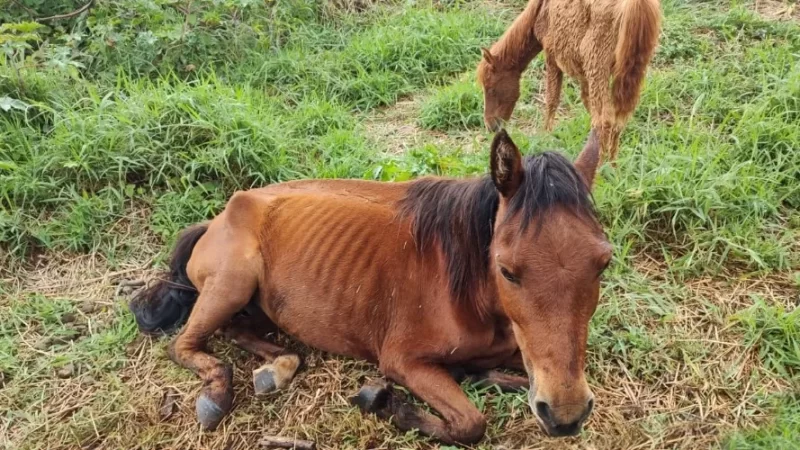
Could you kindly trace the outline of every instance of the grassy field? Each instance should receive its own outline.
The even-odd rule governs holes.
[[[77,10],[83,1],[11,0],[0,8],[0,210],[0,447],[22,449],[99,448],[253,448],[263,433],[314,439],[321,448],[436,448],[436,444],[361,414],[346,402],[365,376],[377,376],[374,366],[287,344],[304,355],[307,366],[287,392],[254,399],[249,375],[259,362],[225,342],[213,342],[212,349],[235,365],[236,407],[217,432],[203,433],[193,418],[199,379],[166,359],[167,340],[140,337],[126,305],[131,292],[122,282],[154,277],[180,228],[218,213],[233,190],[296,178],[351,177],[392,181],[432,174],[462,176],[485,173],[490,134],[481,127],[482,96],[473,76],[481,48],[496,39],[525,4],[522,0],[371,1],[367,0],[185,0],[100,0],[85,14],[39,27],[23,21]],[[800,4],[782,1],[663,0],[664,24],[660,46],[635,115],[624,134],[617,169],[603,166],[594,197],[615,248],[615,261],[604,280],[602,302],[590,326],[588,372],[598,407],[580,437],[557,441],[543,436],[522,396],[464,387],[491,423],[486,439],[475,448],[800,448],[800,18]],[[522,98],[509,128],[527,153],[556,148],[574,156],[586,137],[590,121],[570,80],[554,133],[542,133],[543,64],[540,56],[524,78]]]

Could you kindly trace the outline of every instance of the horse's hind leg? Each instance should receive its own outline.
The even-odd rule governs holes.
[[[581,77],[580,80],[581,90],[580,88],[581,94],[581,99],[584,106],[591,117],[593,113],[592,114],[591,105],[589,99],[589,87],[588,82],[585,77]]]
[[[300,359],[296,354],[288,353],[284,348],[274,344],[261,337],[263,333],[259,333],[259,327],[263,332],[263,325],[269,324],[269,320],[265,317],[259,322],[257,318],[249,317],[237,317],[223,330],[223,335],[244,350],[265,360],[266,364],[253,371],[253,382],[256,395],[267,393],[286,387],[292,380],[300,364]]]
[[[555,123],[555,116],[560,102],[561,96],[563,77],[563,73],[556,63],[555,57],[548,52],[546,62],[546,76],[545,99],[546,108],[545,115],[545,131],[551,132]]]
[[[528,378],[517,375],[509,374],[496,370],[491,370],[468,371],[461,368],[451,369],[450,372],[454,379],[460,383],[466,380],[479,387],[497,386],[503,392],[518,392],[529,386],[529,382]]]
[[[196,402],[197,419],[205,429],[214,430],[231,408],[233,400],[232,377],[232,368],[207,352],[206,345],[208,338],[218,329],[225,325],[235,314],[246,306],[255,291],[257,283],[255,277],[248,279],[244,277],[236,278],[229,275],[236,273],[241,276],[242,272],[221,270],[206,279],[204,285],[186,325],[182,331],[173,341],[169,350],[169,357],[178,364],[191,370],[203,380],[204,386]]]
[[[473,383],[480,387],[497,386],[503,392],[517,392],[521,391],[529,386],[529,380],[525,377],[517,375],[508,374],[495,370],[489,370],[467,375],[468,379]]]
[[[609,80],[611,76],[611,67],[608,61],[613,60],[613,48],[605,34],[605,30],[593,29],[592,32],[586,34],[581,45],[581,52],[584,58],[584,69],[588,91],[589,110],[591,117],[591,126],[599,131],[603,157],[609,160],[615,128],[615,107],[611,95]]]
[[[618,154],[619,148],[619,144],[621,132],[624,125],[621,124],[617,121],[610,125],[608,133],[608,137],[609,159],[614,167],[616,167],[616,159]]]

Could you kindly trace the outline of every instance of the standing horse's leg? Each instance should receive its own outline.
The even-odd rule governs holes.
[[[546,76],[545,99],[546,108],[545,117],[545,131],[551,132],[555,123],[555,116],[560,102],[562,89],[563,73],[559,67],[552,53],[548,53],[546,59]]]
[[[584,106],[591,117],[592,113],[589,98],[589,90],[588,83],[585,77],[581,75],[580,79],[581,93],[581,99]]]
[[[613,166],[617,166],[615,161],[619,150],[619,145],[620,137],[623,126],[617,121],[613,122],[609,128],[608,135],[609,159],[612,163]]]
[[[218,270],[217,274],[207,279],[185,327],[173,341],[169,349],[169,356],[176,363],[191,370],[203,380],[204,386],[196,402],[196,412],[198,420],[205,429],[214,430],[231,408],[233,399],[232,378],[232,368],[207,352],[206,345],[208,338],[218,329],[223,326],[239,311],[247,305],[256,287],[256,280],[224,278],[220,275],[227,272]]]
[[[389,358],[390,363],[381,363],[381,370],[391,379],[406,387],[416,396],[427,403],[441,415],[444,420],[430,415],[421,417],[418,413],[411,414],[407,417],[403,414],[396,414],[392,420],[401,429],[406,430],[416,428],[422,433],[436,438],[445,442],[469,444],[477,442],[483,437],[486,427],[486,419],[470,401],[448,371],[442,367],[428,362]],[[406,413],[402,408],[399,412]]]
[[[603,157],[608,158],[610,152],[612,132],[615,120],[615,110],[611,95],[609,80],[611,76],[611,65],[608,61],[613,61],[614,49],[611,42],[606,35],[606,29],[592,29],[585,36],[581,44],[581,53],[584,60],[584,73],[588,89],[588,98],[592,129],[597,129],[600,135],[600,139]]]
[[[608,159],[610,138],[610,133],[613,126],[613,118],[609,116],[608,108],[611,107],[611,99],[609,94],[608,81],[607,75],[604,71],[596,70],[589,75],[588,79],[589,97],[591,120],[591,126],[599,131],[602,153]],[[602,80],[605,76],[605,81]]]
[[[244,350],[265,360],[265,364],[253,371],[253,382],[256,395],[267,393],[286,387],[292,380],[300,364],[300,358],[295,354],[287,352],[284,348],[274,344],[259,336],[255,329],[260,325],[249,318],[236,318],[223,330],[223,335]]]

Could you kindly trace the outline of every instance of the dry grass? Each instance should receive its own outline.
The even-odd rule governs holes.
[[[17,328],[18,360],[23,367],[38,367],[40,371],[20,370],[26,376],[7,380],[0,394],[0,409],[14,412],[1,429],[4,442],[14,448],[134,448],[194,448],[254,448],[262,434],[280,435],[315,440],[320,448],[436,448],[434,444],[409,433],[403,434],[373,417],[365,417],[348,404],[347,397],[356,392],[365,377],[379,376],[372,365],[311,351],[279,335],[278,339],[302,354],[306,365],[286,392],[255,399],[249,376],[260,362],[225,342],[214,341],[212,351],[235,365],[236,407],[217,432],[202,432],[194,420],[194,400],[201,386],[192,374],[174,365],[165,355],[167,339],[151,339],[137,334],[125,306],[127,295],[116,297],[116,284],[122,279],[151,277],[155,274],[148,267],[156,254],[155,248],[143,243],[138,257],[111,265],[99,255],[40,260],[35,267],[17,271],[10,294],[0,307],[6,314],[34,295],[53,301],[67,300],[72,315],[59,328],[80,330],[68,344],[42,348],[36,344],[49,332],[47,326],[31,320]],[[729,319],[752,304],[755,295],[771,303],[790,304],[799,295],[784,273],[752,279],[693,279],[684,286],[686,295],[666,321],[645,320],[653,335],[663,342],[648,361],[625,362],[622,356],[590,348],[590,380],[597,397],[597,408],[582,438],[563,440],[546,439],[534,421],[522,395],[501,395],[491,390],[480,392],[467,386],[470,397],[482,404],[491,421],[488,438],[478,448],[708,448],[732,430],[753,426],[765,418],[759,399],[764,395],[789,390],[786,382],[761,370],[757,355],[744,347],[741,332]],[[119,334],[119,341],[106,337],[108,349],[74,363],[74,372],[63,378],[56,374],[63,365],[58,355],[85,350],[81,344],[109,333]],[[664,282],[664,268],[657,262],[642,256],[637,259],[635,274],[654,286]],[[611,290],[606,297],[623,298],[632,294]],[[119,367],[103,367],[109,358],[120,362]],[[22,398],[37,400],[22,406]]]
[[[452,148],[459,148],[464,151],[470,153],[478,151],[485,147],[485,140],[483,134],[477,134],[472,130],[453,130],[446,132],[426,129],[419,126],[418,121],[420,106],[425,96],[421,95],[413,98],[402,99],[392,105],[380,109],[371,114],[364,122],[366,133],[374,143],[376,148],[390,155],[400,155],[413,148],[422,146],[426,144],[441,145],[445,143]]]
[[[756,12],[757,12],[767,19],[783,21],[788,20],[792,20],[800,22],[800,6],[796,1],[778,0],[756,0],[753,5]]]

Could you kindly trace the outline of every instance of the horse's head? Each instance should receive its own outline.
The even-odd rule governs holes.
[[[506,68],[496,62],[490,51],[483,48],[483,57],[478,67],[477,78],[484,91],[484,122],[487,128],[492,131],[498,131],[505,121],[509,120],[520,94],[520,84],[521,70],[516,68]]]
[[[612,248],[595,216],[590,197],[590,192],[599,160],[599,142],[593,130],[584,149],[573,164],[556,153],[545,153],[525,160],[505,131],[501,130],[495,137],[491,149],[491,176],[500,197],[490,255],[501,306],[511,321],[530,381],[529,402],[540,424],[549,434],[559,436],[577,434],[593,408],[593,395],[585,379],[584,368],[589,323],[598,303],[601,274],[612,259]]]

